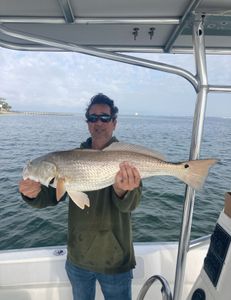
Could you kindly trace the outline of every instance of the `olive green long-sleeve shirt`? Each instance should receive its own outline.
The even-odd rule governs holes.
[[[73,264],[91,271],[109,274],[113,274],[127,271],[135,267],[135,259],[132,239],[131,216],[131,211],[135,209],[139,203],[141,195],[141,187],[127,193],[122,199],[117,196],[112,186],[110,186],[96,191],[86,192],[90,200],[90,207],[83,210],[78,207],[70,198],[69,202],[68,225],[68,258]],[[54,188],[42,186],[42,189],[36,199],[29,199],[23,196],[24,200],[33,207],[42,208],[58,204],[56,197]],[[90,138],[80,146],[83,148],[90,148]],[[117,141],[114,137],[111,142]],[[66,194],[62,199],[63,201],[66,197]]]

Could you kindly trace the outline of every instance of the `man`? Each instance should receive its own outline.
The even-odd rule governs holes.
[[[113,185],[97,191],[87,192],[90,202],[90,207],[82,210],[70,199],[69,204],[68,227],[68,252],[66,266],[66,270],[72,286],[74,300],[91,300],[95,299],[95,293],[96,279],[99,282],[103,293],[106,300],[131,300],[131,290],[132,270],[135,266],[134,250],[133,248],[130,217],[131,211],[135,209],[139,203],[141,194],[140,176],[138,170],[126,162],[123,162],[115,178],[115,182]],[[92,98],[85,114],[88,127],[91,137],[86,140],[80,147],[101,150],[117,140],[113,135],[117,122],[118,107],[114,106],[114,101],[102,94],[98,94]],[[57,204],[54,188],[50,187],[48,188],[38,183],[31,180],[24,180],[20,182],[19,190],[22,194],[25,201],[32,206],[40,208]],[[66,198],[65,194],[62,200]]]

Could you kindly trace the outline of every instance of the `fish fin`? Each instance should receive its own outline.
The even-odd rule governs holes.
[[[61,197],[62,198],[66,191],[65,184],[65,180],[61,178],[59,178],[56,183],[56,197],[57,201],[60,201]]]
[[[69,151],[76,152],[99,152],[102,150],[95,149],[81,148],[75,148],[72,150]]]
[[[69,190],[68,188],[67,192],[70,197],[74,203],[82,209],[86,208],[85,207],[85,206],[90,207],[90,202],[88,197],[87,194],[84,193],[79,191]]]
[[[150,156],[161,160],[165,160],[164,155],[163,155],[157,151],[149,149],[145,147],[139,145],[131,144],[120,142],[115,142],[102,150],[104,151],[128,151],[142,154]]]
[[[203,185],[208,175],[209,168],[213,166],[214,164],[218,162],[218,160],[214,159],[205,159],[203,160],[193,160],[182,163],[183,167],[188,170],[186,172],[182,172],[182,174],[178,176],[177,177],[193,188],[197,190],[201,188]]]

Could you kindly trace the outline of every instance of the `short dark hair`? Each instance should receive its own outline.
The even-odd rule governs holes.
[[[89,115],[89,111],[92,106],[96,104],[102,104],[107,105],[109,106],[111,111],[111,115],[114,121],[117,117],[118,111],[119,111],[117,107],[114,105],[114,101],[107,96],[102,93],[99,93],[91,98],[86,110],[85,117],[86,115],[86,119]]]

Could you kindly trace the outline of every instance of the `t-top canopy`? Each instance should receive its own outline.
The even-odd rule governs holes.
[[[61,50],[51,46],[43,44],[11,34],[12,31],[41,37],[78,45],[95,47],[115,51],[126,51],[141,52],[145,51],[175,53],[186,53],[192,50],[192,28],[195,16],[199,15],[204,17],[206,51],[210,53],[231,53],[231,0],[225,0],[154,0],[58,0],[0,0],[0,46],[13,49],[30,50]]]

